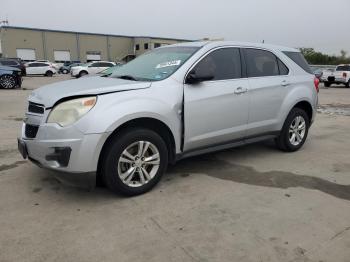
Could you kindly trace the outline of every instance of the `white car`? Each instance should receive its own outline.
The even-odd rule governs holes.
[[[50,62],[49,60],[37,60],[33,62],[40,62],[47,63],[54,67],[56,70],[57,71],[58,70],[60,66],[58,64]]]
[[[29,75],[43,75],[51,77],[52,76],[57,72],[55,67],[50,63],[44,62],[30,62],[25,65],[26,67],[26,74]]]
[[[89,63],[74,67],[71,68],[71,76],[76,77],[78,78],[88,74],[95,75],[93,74],[97,74],[107,69],[116,65],[114,62],[102,61],[96,61],[92,62],[89,62]]]

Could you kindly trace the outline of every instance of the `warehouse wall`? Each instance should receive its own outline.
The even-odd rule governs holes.
[[[129,54],[134,54],[134,42],[133,38],[125,37],[118,37],[110,36],[108,37],[109,45],[109,50],[110,60],[113,61],[119,61]]]
[[[3,28],[2,31],[2,51],[4,57],[17,57],[16,49],[19,48],[34,49],[36,54],[36,59],[44,59],[44,53],[42,37],[42,32],[40,31],[23,29],[19,29]]]
[[[44,32],[45,45],[46,53],[47,60],[51,61],[55,61],[54,56],[54,51],[70,51],[70,56],[72,61],[78,60],[77,43],[76,34],[69,33],[51,32]]]
[[[94,51],[99,52],[100,52],[101,56],[101,60],[108,60],[107,43],[107,38],[106,36],[92,35],[87,35],[79,34],[80,57],[81,62],[86,62],[86,52]]]

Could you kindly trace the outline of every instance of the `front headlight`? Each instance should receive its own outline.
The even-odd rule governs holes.
[[[64,102],[63,102],[54,107],[50,113],[48,118],[47,123],[56,123],[64,127],[74,123],[93,108],[97,101],[97,97],[86,97],[82,98],[74,99]]]

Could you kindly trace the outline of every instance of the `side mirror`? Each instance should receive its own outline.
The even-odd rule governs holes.
[[[206,81],[210,81],[210,80],[214,79],[214,75],[213,73],[206,70],[193,70],[187,75],[186,82],[188,84],[195,84]]]

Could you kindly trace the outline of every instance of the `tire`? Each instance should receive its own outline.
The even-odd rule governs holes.
[[[329,82],[324,82],[324,86],[326,87],[330,87],[331,85],[331,83]]]
[[[303,145],[305,143],[310,125],[310,120],[306,112],[299,108],[293,108],[290,112],[286,119],[281,132],[279,136],[275,140],[277,147],[283,151],[290,152],[294,152],[300,149]],[[297,119],[301,120],[296,128],[298,120]],[[301,128],[304,123],[304,129]],[[298,132],[299,136],[295,133]]]
[[[53,72],[51,71],[47,71],[45,74],[45,76],[50,77],[54,76],[53,75]]]
[[[102,156],[102,163],[101,170],[102,178],[106,186],[111,190],[116,193],[128,196],[133,196],[145,193],[152,189],[160,180],[162,176],[165,172],[168,164],[168,149],[166,144],[162,138],[155,132],[151,130],[142,128],[135,128],[125,130],[118,134],[105,149]],[[145,150],[144,154],[139,154],[140,146]]]
[[[85,71],[81,71],[78,75],[78,78],[82,77],[88,74],[89,73]]]
[[[345,87],[349,88],[350,86],[350,79],[345,85]]]
[[[13,89],[17,86],[17,82],[15,77],[11,75],[4,75],[0,77],[0,86],[5,89]]]
[[[64,74],[68,74],[69,73],[67,69],[65,69],[61,72]]]

